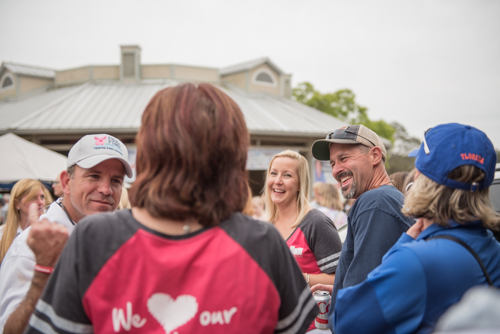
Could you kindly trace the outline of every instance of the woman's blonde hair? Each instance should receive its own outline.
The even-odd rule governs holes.
[[[402,212],[407,216],[420,218],[421,217],[433,220],[437,224],[443,226],[449,226],[448,221],[453,220],[460,224],[464,224],[476,220],[481,220],[484,227],[491,229],[499,229],[500,225],[500,217],[494,210],[490,203],[488,188],[473,192],[452,188],[436,183],[421,173],[415,179],[411,189],[407,192],[404,206]],[[484,179],[485,175],[481,169],[470,165],[465,165],[457,168],[450,173],[448,177],[454,180],[470,183],[475,182],[479,182]]]
[[[340,196],[338,188],[334,185],[330,183],[321,183],[316,189],[318,192],[319,197],[317,200],[318,204],[329,209],[339,210],[343,210],[343,205]]]
[[[44,192],[46,204],[47,206],[47,201],[52,199],[49,192],[48,192],[40,181],[29,179],[22,179],[13,186],[10,196],[10,203],[8,209],[5,225],[4,233],[0,241],[0,263],[2,262],[4,257],[16,236],[17,230],[20,224],[25,224],[28,222],[20,222],[20,213],[16,207],[16,202],[18,202],[25,198],[29,201],[37,197],[37,194],[40,188]]]
[[[290,150],[285,150],[275,155],[272,159],[267,170],[264,188],[264,198],[268,221],[274,223],[278,218],[278,210],[276,205],[272,202],[270,193],[267,188],[267,182],[272,164],[276,158],[285,157],[293,159],[297,161],[297,174],[299,178],[299,191],[296,202],[298,215],[297,218],[290,227],[294,228],[298,225],[308,212],[310,208],[308,203],[310,186],[310,181],[308,163],[305,157],[294,151]]]
[[[128,194],[128,189],[124,186],[122,186],[122,192],[119,204],[117,208],[117,210],[130,209],[131,207],[131,206]]]

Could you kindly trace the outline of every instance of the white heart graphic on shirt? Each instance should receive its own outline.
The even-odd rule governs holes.
[[[148,310],[152,315],[162,326],[165,330],[167,334],[170,334],[172,331],[185,324],[193,318],[197,312],[198,308],[198,304],[195,297],[188,295],[183,295],[179,296],[174,300],[170,295],[162,293],[154,293],[148,300],[147,304]]]

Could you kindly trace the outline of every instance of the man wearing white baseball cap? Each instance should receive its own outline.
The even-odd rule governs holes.
[[[0,268],[0,333],[19,333],[25,328],[50,274],[70,233],[81,219],[94,213],[114,211],[119,204],[125,175],[132,177],[132,170],[128,162],[128,152],[124,144],[115,137],[105,134],[97,134],[83,136],[71,149],[68,156],[67,169],[60,174],[64,196],[51,204],[48,208],[46,214],[40,217],[40,222],[30,218],[32,226],[21,233],[15,240],[5,257]],[[36,217],[36,211],[32,211],[32,216]],[[49,224],[54,221],[58,224]]]

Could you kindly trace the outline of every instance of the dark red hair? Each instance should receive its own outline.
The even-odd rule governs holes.
[[[246,185],[247,176],[246,164],[249,141],[249,134],[241,111],[235,102],[224,93],[210,84],[184,84],[160,90],[150,101],[143,114],[141,127],[136,137],[137,151],[137,178],[130,191],[130,199],[133,206],[144,208],[153,216],[179,220],[195,219],[204,226],[213,226],[228,218],[233,212],[242,210],[248,196]]]

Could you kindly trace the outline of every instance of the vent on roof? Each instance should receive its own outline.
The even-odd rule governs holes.
[[[141,50],[139,46],[135,45],[128,46],[121,46],[121,61],[120,72],[122,80],[132,80],[136,81],[140,80],[140,52]]]
[[[135,54],[126,53],[124,54],[123,55],[123,72],[124,77],[134,77],[135,75],[135,64],[134,59],[135,61]]]

